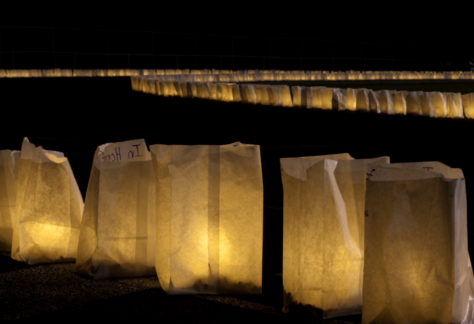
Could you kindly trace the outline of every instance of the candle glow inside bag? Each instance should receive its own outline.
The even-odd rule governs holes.
[[[362,323],[472,323],[474,319],[474,279],[467,246],[467,211],[465,181],[462,170],[451,168],[439,162],[420,162],[386,165],[368,165],[372,175],[367,183],[366,200],[365,241],[366,253],[365,257]]]
[[[63,153],[45,150],[41,147],[36,147],[25,138],[22,145],[20,162],[18,174],[16,204],[13,226],[12,255],[13,259],[31,264],[63,262],[72,262],[76,257],[79,229],[84,205],[83,200],[67,158],[65,158]]]
[[[283,279],[285,312],[294,304],[308,305],[322,311],[323,318],[329,318],[360,313],[362,308],[362,282],[364,255],[364,208],[366,173],[367,164],[375,162],[389,163],[389,157],[355,160],[346,153],[331,155],[281,159],[282,175],[284,194],[283,247]]]
[[[263,206],[263,187],[259,146],[237,143],[227,145],[154,145],[150,146],[157,183],[157,225],[156,270],[162,288],[169,294],[209,293],[239,293],[260,294],[262,287]]]
[[[155,178],[151,158],[144,139],[105,144],[98,147],[95,153],[86,198],[79,242],[75,271],[83,275],[96,279],[124,277],[151,276],[155,274],[156,219],[155,208]]]

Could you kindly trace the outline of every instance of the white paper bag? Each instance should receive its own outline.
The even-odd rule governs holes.
[[[365,89],[356,89],[357,93],[356,98],[356,110],[359,111],[366,111],[366,112],[370,111],[369,92],[369,90]]]
[[[378,93],[373,91],[374,90],[368,90],[369,106],[369,111],[376,113],[380,113],[381,112],[380,107],[378,96]]]
[[[292,98],[293,106],[296,107],[300,107],[302,106],[301,101],[301,87],[299,86],[291,86]]]
[[[83,209],[83,200],[67,158],[65,158],[63,153],[52,151],[47,151],[30,143],[27,138],[24,138],[21,150],[18,174],[15,216],[13,227],[12,254],[13,259],[31,264],[63,262],[72,262],[76,258],[79,230]]]
[[[356,110],[357,96],[357,89],[353,89],[349,88],[348,90],[347,88],[346,99],[346,110],[354,111]]]
[[[281,159],[282,176],[284,197],[283,244],[283,281],[285,310],[294,303],[308,305],[322,310],[324,318],[328,318],[360,313],[362,308],[362,283],[364,252],[364,221],[366,170],[367,164],[375,162],[389,163],[389,157],[371,159],[355,160],[347,154]]]
[[[380,105],[380,113],[384,114],[388,114],[390,115],[395,114],[395,110],[394,103],[392,97],[392,91],[388,90],[378,90],[380,91],[376,91],[377,96],[379,105]]]
[[[323,92],[322,92],[325,87],[315,86],[316,87],[311,87],[312,89],[312,100],[311,107],[321,109],[322,107],[322,100]]]
[[[156,220],[155,206],[156,196],[156,188],[154,172],[150,154],[143,139],[130,141],[104,144],[98,147],[94,155],[92,168],[88,186],[80,235],[75,271],[83,275],[96,279],[119,277],[151,276],[155,274]]]
[[[18,172],[20,160],[20,151],[1,150],[0,153],[0,251],[11,251],[13,232],[13,223],[16,218],[15,215],[16,195]]]
[[[407,91],[397,91],[399,92],[392,93],[392,99],[394,103],[395,114],[397,114],[406,115],[407,111],[407,105],[406,101]]]
[[[433,102],[433,92],[424,92],[420,97],[420,102],[422,114],[423,116],[434,117],[435,117],[435,110]]]
[[[460,93],[446,93],[447,110],[446,117],[451,118],[464,118],[461,95]]]
[[[177,145],[150,145],[157,184],[157,230],[156,271],[162,288],[169,294],[208,293],[245,293],[260,294],[262,286],[263,188],[259,146],[237,143],[227,145],[197,145],[193,146]]]
[[[438,92],[433,92],[432,95],[434,113],[436,118],[442,118],[446,117],[447,107],[446,99],[446,95],[444,93]]]
[[[468,94],[462,95],[462,101],[464,113],[466,117],[466,118],[473,119],[474,117],[474,93],[472,93]]]
[[[346,109],[347,93],[347,89],[333,88],[332,91],[332,108],[341,111]]]
[[[385,165],[368,165],[371,176],[367,182],[366,199],[365,241],[366,254],[365,259],[362,323],[472,323],[474,319],[474,283],[472,269],[467,247],[467,208],[464,176],[460,169],[454,169],[438,162],[422,162]]]
[[[422,115],[421,105],[420,98],[423,92],[421,91],[411,91],[407,93],[406,100],[406,105],[407,109],[406,112],[407,114],[416,115]]]

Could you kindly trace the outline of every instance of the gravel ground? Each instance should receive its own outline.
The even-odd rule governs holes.
[[[169,296],[162,290],[156,277],[149,277],[102,280],[91,280],[73,273],[73,263],[30,266],[13,260],[9,257],[9,253],[0,252],[0,321],[51,323],[97,321],[132,321],[136,323],[147,322],[151,319],[168,322],[220,323],[222,322],[241,323],[245,321],[269,321],[281,323],[301,322],[326,323],[360,323],[360,316],[339,320],[319,321],[308,312],[284,314],[279,306],[271,303],[262,295],[191,295]]]

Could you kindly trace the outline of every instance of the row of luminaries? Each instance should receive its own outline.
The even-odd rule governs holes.
[[[449,71],[445,72],[435,71],[327,71],[311,71],[295,70],[291,71],[281,70],[225,70],[205,69],[201,70],[187,69],[102,69],[80,70],[58,69],[38,70],[40,69],[28,70],[0,70],[0,78],[49,77],[112,77],[135,76],[180,76],[181,81],[206,82],[230,82],[275,81],[299,81],[303,80],[307,81],[314,80],[340,81],[349,80],[470,80],[474,79],[474,71]]]
[[[279,85],[249,84],[202,82],[161,81],[152,78],[138,77],[132,77],[132,89],[156,95],[206,99],[230,102],[240,102],[250,104],[258,104],[275,106],[329,109],[372,112],[385,114],[418,115],[446,118],[474,118],[474,93],[461,96],[460,93],[382,90],[329,88],[322,86],[311,87]]]
[[[104,144],[96,149],[84,205],[68,160],[61,153],[36,147],[25,138],[20,151],[1,151],[0,189],[2,249],[11,249],[13,259],[31,264],[75,261],[75,272],[95,279],[157,275],[162,288],[170,294],[201,293],[262,293],[263,187],[259,146],[237,143],[225,145],[151,145],[149,151],[143,140]],[[325,318],[362,313],[363,323],[387,322],[392,323],[469,323],[474,319],[474,281],[467,245],[467,215],[465,183],[462,171],[437,162],[390,164],[389,158],[355,159],[345,154],[281,159],[282,180],[284,189],[283,276],[285,310],[297,303],[321,309]]]

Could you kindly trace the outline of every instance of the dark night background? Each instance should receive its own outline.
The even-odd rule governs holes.
[[[13,9],[1,4],[0,37],[0,69],[127,69],[206,69],[351,70],[470,70],[471,51],[469,29],[462,22],[469,22],[462,8],[418,8],[398,3],[347,3],[339,2],[263,3],[221,2],[212,4],[176,2],[174,7],[157,4],[120,3],[106,7],[77,5],[66,8],[39,4],[34,7],[24,5]],[[471,151],[474,125],[471,120],[430,119],[425,117],[376,115],[357,112],[342,112],[259,106],[176,98],[164,98],[131,91],[130,78],[35,78],[29,79],[0,79],[2,118],[0,149],[19,149],[24,135],[35,145],[64,152],[68,157],[82,193],[86,193],[93,153],[98,145],[144,137],[147,144],[224,144],[236,141],[261,145],[264,186],[264,236],[263,291],[260,302],[282,306],[281,272],[282,252],[282,191],[279,161],[281,157],[316,155],[347,152],[356,158],[369,158],[386,155],[394,162],[437,161],[463,169],[466,179],[470,220],[474,217],[469,208],[474,204],[471,182],[474,172],[471,161]],[[157,308],[156,290],[151,290],[143,297],[131,295],[125,302],[109,299],[102,301],[113,319],[134,321],[140,303],[140,315]],[[181,313],[199,322],[203,305],[196,306],[183,297],[175,310],[165,295],[159,303],[168,302],[166,320],[175,320],[180,317],[167,317],[170,312]],[[59,313],[46,313],[32,318],[37,321],[60,321],[68,318],[67,309]],[[94,303],[74,308],[78,318],[92,318],[92,312],[98,312]],[[208,312],[216,311],[214,321],[227,320],[230,312],[213,305]],[[14,270],[6,257],[0,260],[0,273]],[[0,311],[8,312],[11,306],[0,305]],[[241,315],[232,313],[232,319],[238,322]]]

